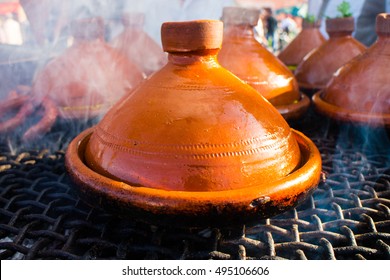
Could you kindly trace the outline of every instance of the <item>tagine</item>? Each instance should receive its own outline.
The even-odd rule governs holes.
[[[33,139],[49,131],[57,118],[68,119],[80,119],[84,120],[104,114],[112,104],[142,81],[144,77],[135,64],[131,63],[127,58],[104,42],[104,24],[101,18],[75,20],[71,25],[71,30],[75,43],[62,54],[48,62],[35,78],[31,90],[22,95],[14,93],[8,100],[3,101],[2,107],[7,111],[17,109],[17,113],[11,118],[0,122],[0,132],[12,131],[23,123],[34,112],[41,110],[42,118],[39,122],[25,132],[23,136],[24,140]],[[2,112],[4,116],[7,112]]]
[[[298,65],[303,61],[304,57],[310,53],[313,50],[321,46],[326,40],[320,31],[320,22],[306,20],[304,19],[302,23],[302,30],[277,56],[290,70],[295,71]]]
[[[287,119],[295,119],[301,117],[306,111],[310,104],[310,100],[304,95],[299,92],[298,84],[290,70],[270,52],[257,41],[254,37],[253,28],[257,23],[259,19],[259,11],[257,10],[234,7],[224,7],[222,19],[224,23],[224,35],[222,47],[217,60],[227,69],[254,88],[277,108],[280,113]]]
[[[269,217],[296,205],[313,191],[320,179],[321,161],[319,151],[311,141],[301,133],[290,128],[278,111],[254,89],[217,63],[217,55],[222,43],[223,25],[221,21],[202,20],[183,22],[165,22],[161,28],[163,49],[169,53],[167,65],[153,75],[113,107],[96,126],[83,132],[71,142],[66,153],[66,167],[84,199],[90,203],[133,218],[159,224],[200,226],[205,225],[227,225],[253,223],[262,218]]]
[[[167,58],[165,54],[159,45],[143,30],[144,20],[144,14],[140,13],[125,13],[122,18],[122,22],[124,27],[123,31],[110,42],[112,46],[119,50],[135,63],[142,72],[147,76],[148,76],[166,64]]]
[[[326,29],[329,36],[329,40],[306,56],[302,62],[298,66],[295,72],[295,75],[302,90],[308,93],[312,93],[320,89],[323,89],[332,77],[333,74],[342,66],[353,58],[362,53],[367,48],[351,36],[354,29],[354,17],[349,17],[345,18],[331,18],[326,20]]]
[[[390,64],[390,14],[379,14],[376,19],[376,31],[379,39],[365,52],[348,63],[339,70],[333,77],[325,89],[315,94],[313,99],[316,109],[320,112],[333,119],[372,126],[385,126],[390,127],[390,93],[388,68]]]

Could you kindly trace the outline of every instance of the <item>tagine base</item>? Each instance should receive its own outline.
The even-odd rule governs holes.
[[[311,140],[299,132],[292,130],[301,150],[302,163],[299,168],[284,178],[265,186],[259,186],[234,190],[213,192],[194,192],[170,191],[141,187],[137,187],[105,177],[91,170],[84,162],[84,154],[86,146],[93,131],[92,127],[78,135],[69,145],[66,158],[66,166],[79,192],[81,198],[94,207],[99,207],[119,215],[129,217],[153,224],[198,227],[213,225],[224,226],[254,224],[262,219],[270,217],[285,211],[297,205],[308,197],[318,185],[321,172],[321,158],[318,150]]]
[[[390,128],[390,114],[368,114],[370,113],[352,111],[341,107],[336,106],[325,101],[321,98],[322,91],[318,91],[317,93],[313,95],[313,102],[315,106],[315,110],[319,113],[331,119],[338,121],[354,124],[362,125],[366,125],[372,127],[384,127]]]

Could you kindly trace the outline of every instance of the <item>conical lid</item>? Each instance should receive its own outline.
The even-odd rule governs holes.
[[[318,110],[333,118],[348,121],[363,123],[370,125],[390,125],[390,100],[389,75],[387,70],[390,63],[390,14],[378,14],[376,21],[376,29],[378,36],[378,41],[365,52],[351,61],[334,74],[332,79],[324,90],[316,94],[313,99]]]
[[[220,48],[222,37],[222,23],[218,21],[196,21],[179,23],[165,23],[162,27],[162,40],[164,50],[176,53],[170,60],[169,64],[109,111],[102,121],[98,124],[86,150],[86,159],[89,165],[97,171],[113,178],[118,178],[128,183],[161,189],[195,191],[220,190],[242,188],[270,180],[270,173],[275,179],[285,176],[297,167],[300,160],[299,149],[289,127],[277,111],[255,91],[218,65],[215,59],[216,50]],[[189,63],[187,55],[177,55],[177,53],[187,53],[198,52]],[[209,60],[206,64],[202,59]]]
[[[202,224],[212,221],[218,224],[241,223],[274,214],[296,204],[313,190],[319,179],[321,164],[319,152],[308,138],[290,128],[278,111],[255,90],[218,64],[216,57],[222,42],[222,22],[209,20],[183,22],[167,22],[162,25],[162,40],[164,50],[170,53],[168,64],[131,92],[111,109],[96,127],[82,133],[69,145],[66,162],[67,168],[85,196],[93,199],[96,203],[147,219],[154,219],[160,224],[166,217],[170,223],[178,220],[182,223]]]
[[[259,17],[259,10],[234,7],[225,7],[223,10],[223,16],[225,27],[222,48],[218,56],[218,61],[227,69],[254,88],[277,108],[280,113],[287,119],[294,117],[300,117],[305,111],[309,105],[309,99],[300,94],[296,79],[290,70],[276,57],[258,42],[254,39],[253,28]]]
[[[35,99],[41,100],[45,97],[49,97],[55,102],[63,118],[79,118],[92,117],[103,113],[126,92],[137,85],[143,80],[143,76],[136,66],[133,64],[124,56],[104,42],[104,24],[101,18],[78,19],[71,23],[72,34],[75,38],[74,44],[59,56],[50,61],[37,75],[34,81],[32,90]]]
[[[310,23],[304,20],[302,30],[282,51],[278,54],[278,58],[286,65],[290,68],[289,69],[294,71],[299,64],[304,58],[308,54],[313,50],[317,48],[323,44],[326,40],[324,36],[321,33],[319,29],[320,23]]]
[[[353,58],[362,53],[367,48],[351,36],[354,26],[354,18],[335,18],[326,20],[327,31],[328,31],[330,38],[319,47],[308,54],[298,66],[295,72],[295,75],[301,88],[309,90],[324,88],[331,78],[333,74],[342,66]]]
[[[122,53],[130,60],[135,63],[140,70],[147,76],[148,76],[158,70],[166,64],[167,58],[161,47],[143,30],[144,17],[144,13],[123,13],[122,20],[124,26],[124,30],[111,40],[111,45]]]

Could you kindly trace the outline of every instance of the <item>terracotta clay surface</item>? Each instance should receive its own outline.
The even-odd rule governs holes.
[[[253,27],[257,24],[259,17],[259,11],[255,10],[236,7],[225,7],[223,11],[224,33],[222,48],[218,56],[218,61],[227,69],[254,88],[273,104],[286,119],[300,117],[306,110],[310,103],[308,98],[300,93],[297,82],[291,71],[278,59],[254,38]]]
[[[322,45],[308,54],[298,66],[295,72],[300,88],[304,90],[306,89],[311,90],[324,88],[331,78],[333,74],[342,66],[353,58],[362,53],[363,53],[366,47],[351,36],[354,29],[354,18],[335,18],[326,20],[326,27],[330,38]]]
[[[111,41],[111,45],[118,49],[136,64],[140,70],[148,76],[165,65],[167,61],[167,57],[160,46],[143,30],[144,14],[138,13],[125,13],[122,19],[124,30]]]
[[[291,129],[276,109],[252,88],[218,64],[216,57],[222,41],[222,22],[218,21],[165,22],[162,27],[163,49],[169,52],[168,64],[157,72],[110,110],[96,127],[83,133],[72,142],[67,152],[67,168],[86,196],[91,196],[105,204],[115,205],[120,209],[139,211],[146,215],[162,215],[184,217],[195,216],[207,223],[207,216],[220,217],[226,223],[229,215],[251,212],[248,217],[271,215],[294,205],[315,187],[319,180],[321,165],[319,152],[307,138]],[[267,211],[262,205],[274,205]]]
[[[283,63],[289,67],[289,69],[295,71],[296,68],[308,53],[320,46],[326,41],[325,37],[322,35],[319,29],[320,25],[319,23],[311,23],[303,21],[302,27],[302,31],[279,53],[278,57]]]
[[[390,14],[379,14],[377,17],[377,29],[378,38],[377,42],[373,45],[363,54],[355,58],[339,70],[334,76],[326,88],[322,91],[313,96],[313,100],[318,110],[332,118],[346,121],[362,123],[375,126],[382,125],[390,126],[390,91],[389,82],[390,82],[388,70],[390,63]]]

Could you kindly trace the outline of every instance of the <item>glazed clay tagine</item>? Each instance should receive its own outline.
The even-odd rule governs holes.
[[[19,112],[12,118],[0,123],[0,132],[11,131],[22,124],[36,109],[42,107],[44,112],[41,120],[24,133],[23,140],[29,140],[38,137],[50,130],[58,116],[63,119],[78,119],[84,121],[104,114],[108,108],[126,93],[140,83],[144,77],[135,64],[131,63],[126,57],[104,42],[104,23],[102,18],[79,19],[72,22],[70,27],[74,42],[72,46],[59,56],[48,62],[37,74],[33,82],[32,88],[28,96],[14,95],[11,99],[4,102],[4,104],[18,104]],[[15,106],[4,106],[9,110],[13,110]]]
[[[257,10],[235,7],[226,7],[223,9],[224,35],[223,42],[221,50],[218,56],[218,60],[221,65],[236,75],[255,89],[275,106],[282,115],[287,119],[298,119],[307,109],[310,104],[310,100],[304,95],[299,92],[299,88],[294,76],[288,68],[270,52],[255,39],[253,29],[257,23],[259,18],[259,11]]]
[[[326,40],[319,30],[320,26],[320,22],[311,22],[304,20],[302,24],[302,30],[283,50],[279,53],[278,57],[290,70],[295,71],[297,67],[301,62],[307,54],[308,54],[313,50],[321,46]]]
[[[160,46],[143,30],[144,22],[144,13],[125,13],[122,17],[122,21],[124,29],[120,34],[111,41],[111,45],[118,49],[130,59],[135,62],[139,69],[141,69],[146,76],[148,76],[158,70],[165,65],[167,61],[167,57]]]
[[[308,93],[312,93],[320,89],[323,89],[332,77],[333,74],[342,66],[353,58],[362,53],[366,49],[365,46],[352,37],[352,33],[354,30],[354,18],[350,17],[345,18],[334,18],[326,20],[326,29],[329,36],[329,40],[319,47],[308,54],[298,66],[295,72],[295,75],[302,90]]]
[[[97,126],[83,132],[71,142],[66,154],[66,166],[84,198],[92,203],[132,217],[159,224],[200,226],[205,225],[223,225],[252,223],[290,208],[306,197],[316,186],[319,180],[321,168],[320,154],[314,144],[301,133],[291,129],[275,108],[255,90],[218,64],[216,57],[221,45],[223,25],[221,21],[204,20],[184,22],[167,22],[162,25],[162,41],[164,50],[169,53],[167,65],[158,71],[108,112]]]
[[[385,126],[390,127],[390,88],[389,84],[390,46],[390,14],[379,14],[376,19],[376,31],[379,39],[363,54],[355,58],[340,69],[334,76],[325,89],[317,93],[312,97],[317,110],[333,119],[361,124],[372,126]]]

